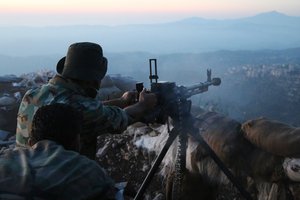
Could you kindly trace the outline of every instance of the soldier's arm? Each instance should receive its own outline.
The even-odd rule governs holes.
[[[131,105],[135,103],[136,98],[137,94],[137,92],[132,91],[128,91],[126,92],[119,98],[114,99],[105,101],[102,101],[103,105],[110,106],[116,106],[122,108],[124,108]]]
[[[129,115],[129,124],[139,121],[145,114],[148,111],[152,109],[156,106],[157,100],[156,95],[153,93],[147,93],[145,89],[142,89],[144,90],[140,93],[139,100],[138,102],[132,105],[125,108],[124,107],[125,112]]]

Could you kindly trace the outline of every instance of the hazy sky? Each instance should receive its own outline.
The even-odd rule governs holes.
[[[100,0],[0,0],[0,25],[39,25],[37,26],[52,25],[81,24],[93,24],[114,25],[138,23],[154,23],[171,21],[194,16],[208,18],[219,19],[223,19],[252,16],[258,13],[271,11],[275,10],[293,16],[300,16],[300,0],[106,0],[108,1]]]

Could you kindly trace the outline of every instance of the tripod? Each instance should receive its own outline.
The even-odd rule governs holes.
[[[252,200],[251,196],[241,185],[234,176],[228,169],[215,153],[205,141],[199,133],[199,130],[193,126],[195,119],[189,112],[188,115],[184,116],[185,119],[182,124],[181,120],[173,120],[174,126],[170,132],[169,130],[169,135],[165,144],[156,158],[152,166],[143,182],[136,195],[134,200],[141,200],[145,191],[149,185],[153,177],[166,154],[168,150],[176,138],[179,137],[179,141],[184,144],[180,147],[182,147],[181,151],[183,151],[179,159],[182,161],[176,162],[182,164],[181,166],[177,166],[182,174],[185,170],[185,159],[186,153],[185,155],[186,148],[187,134],[183,133],[183,131],[187,131],[191,137],[197,141],[210,156],[218,166],[228,178],[246,200]],[[172,199],[177,199],[178,197],[176,194],[175,196],[173,191]],[[174,188],[173,186],[173,190],[180,191],[180,188]]]

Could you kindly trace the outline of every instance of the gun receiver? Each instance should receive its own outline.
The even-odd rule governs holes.
[[[158,108],[149,116],[151,120],[150,121],[154,121],[159,123],[164,123],[167,117],[169,116],[176,119],[179,115],[179,114],[184,115],[187,113],[190,113],[191,101],[187,99],[194,95],[202,93],[208,91],[209,86],[213,85],[217,86],[221,84],[221,78],[211,78],[211,71],[209,68],[207,71],[207,80],[203,83],[201,82],[197,84],[188,87],[182,86],[177,86],[175,82],[164,82],[158,81],[157,68],[157,59],[149,59],[150,69],[150,73],[149,77],[151,86],[151,91],[157,95],[158,101]],[[138,93],[143,88],[142,83],[138,83],[136,86]],[[181,105],[181,110],[178,110],[178,103],[182,104]],[[149,120],[144,120],[149,122]],[[153,117],[156,119],[153,120]],[[151,116],[152,115],[156,116]]]

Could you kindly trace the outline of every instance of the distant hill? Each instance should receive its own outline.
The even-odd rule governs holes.
[[[107,72],[113,74],[120,73],[124,75],[131,76],[139,80],[144,79],[148,82],[149,64],[148,59],[153,58],[158,58],[158,68],[161,80],[173,78],[177,80],[181,80],[186,82],[186,79],[194,80],[198,78],[198,74],[204,72],[206,68],[212,68],[217,73],[222,74],[230,67],[245,65],[260,65],[265,64],[269,65],[276,64],[300,64],[300,46],[299,48],[295,48],[280,50],[260,50],[252,51],[248,50],[240,51],[236,51],[222,50],[213,52],[199,53],[183,53],[161,54],[155,54],[144,52],[138,52],[116,53],[108,52],[104,54],[108,59],[109,68]],[[9,74],[19,75],[23,73],[35,72],[42,69],[55,70],[57,61],[64,55],[46,55],[22,57],[18,56],[6,56],[0,55],[0,75]]]
[[[55,54],[64,55],[70,43],[80,41],[90,41],[100,43],[103,47],[105,52],[131,52],[142,51],[157,54],[182,53],[199,53],[211,51],[225,50],[237,50],[282,49],[300,47],[300,17],[288,16],[284,14],[273,11],[272,12],[262,13],[255,16],[245,18],[225,20],[217,20],[195,17],[173,22],[157,24],[142,24],[115,26],[90,25],[37,27],[0,27],[0,54],[5,55],[20,56]]]
[[[41,70],[55,70],[56,64],[58,60],[62,56],[54,55],[46,55],[26,56],[23,57],[19,56],[14,56],[0,55],[0,76],[3,75],[11,74],[18,75],[25,73],[35,72]]]

